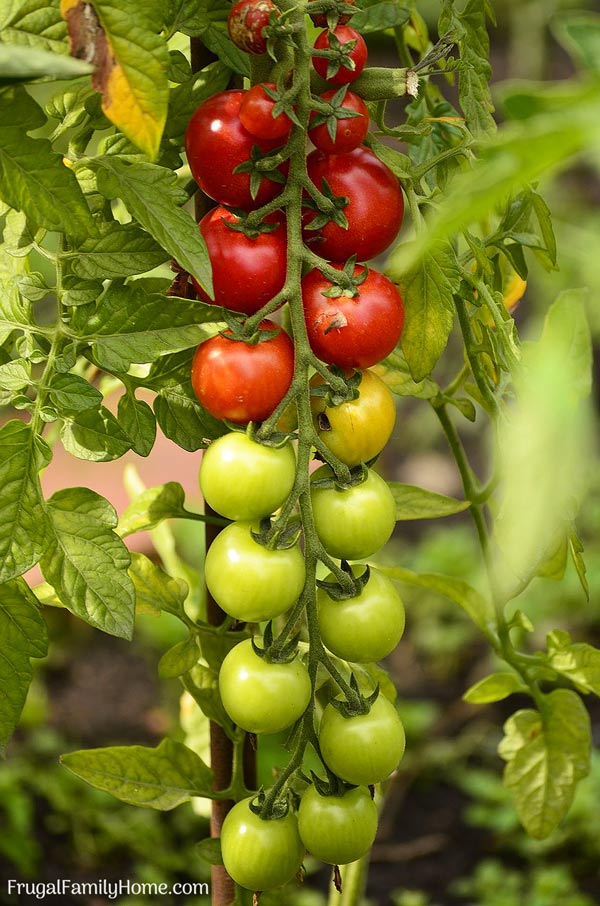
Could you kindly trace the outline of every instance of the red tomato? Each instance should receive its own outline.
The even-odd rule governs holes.
[[[275,231],[262,233],[255,238],[250,238],[243,233],[229,228],[226,223],[238,223],[238,218],[230,211],[220,205],[204,216],[199,225],[207,245],[212,269],[214,293],[214,303],[232,310],[252,314],[256,312],[280,291],[286,281],[287,243],[285,227],[280,221]],[[209,303],[213,301],[192,276],[192,281],[200,299]]]
[[[253,198],[250,189],[250,173],[232,173],[238,165],[250,159],[253,146],[258,146],[262,152],[269,152],[281,143],[275,140],[260,139],[250,134],[241,123],[239,114],[245,91],[234,89],[215,94],[199,106],[191,118],[186,131],[185,143],[188,160],[193,177],[205,194],[222,204],[247,210],[256,209],[275,197],[281,190],[282,185],[266,178],[261,179],[257,195]]]
[[[253,86],[245,94],[240,107],[239,116],[243,125],[251,134],[263,139],[281,139],[288,136],[293,124],[284,111],[273,118],[272,112],[276,102],[264,91],[265,87],[274,91],[277,86],[273,83],[262,83]]]
[[[336,298],[323,295],[333,285],[315,268],[302,279],[302,295],[309,342],[314,353],[325,362],[346,369],[365,369],[379,362],[393,350],[399,340],[404,322],[404,306],[397,288],[386,276],[371,268],[364,282],[357,287],[359,293],[353,297],[343,295]],[[365,269],[363,265],[355,265],[354,276],[362,273]]]
[[[362,98],[352,92],[347,91],[340,105],[341,109],[357,113],[361,115],[347,118],[336,118],[335,139],[330,136],[327,121],[308,129],[308,135],[316,148],[328,154],[349,152],[361,145],[368,131],[369,125],[368,109]],[[337,93],[338,89],[332,89],[319,96],[325,101],[330,101]],[[312,114],[311,119],[315,118],[318,114]]]
[[[193,358],[191,379],[194,392],[202,405],[208,412],[217,418],[243,424],[253,421],[262,421],[270,415],[285,395],[292,381],[294,362],[293,344],[288,334],[271,321],[263,320],[260,326],[261,330],[280,331],[273,337],[253,345],[227,338],[228,330],[224,335],[217,335],[199,345]]]
[[[336,41],[331,41],[330,34],[334,35],[340,45],[344,45],[352,41],[356,42],[354,47],[349,53],[348,58],[353,64],[353,69],[342,64],[332,76],[327,74],[332,61],[324,57],[312,56],[312,63],[315,70],[320,76],[331,84],[340,85],[347,84],[357,79],[366,64],[368,52],[366,43],[360,34],[354,29],[346,25],[338,25],[331,33],[327,28],[320,33],[314,44],[314,49],[321,50],[335,49]]]
[[[231,40],[237,47],[250,54],[262,54],[266,52],[267,46],[267,40],[263,33],[263,28],[269,24],[270,13],[277,9],[271,0],[239,0],[231,9],[228,16],[228,30]]]
[[[318,255],[333,261],[344,261],[353,255],[363,261],[375,257],[387,249],[397,235],[403,219],[404,205],[400,184],[391,170],[368,149],[362,146],[349,153],[328,155],[318,150],[311,152],[307,160],[308,174],[318,188],[323,189],[323,180],[327,181],[334,195],[347,197],[349,202],[343,210],[349,226],[346,230],[331,221],[317,230],[310,230],[310,222],[315,216],[314,212],[307,212],[304,219],[304,239]]]

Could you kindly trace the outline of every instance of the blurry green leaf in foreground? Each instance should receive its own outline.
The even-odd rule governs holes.
[[[575,11],[571,10],[555,17],[552,26],[552,31],[557,39],[573,57],[578,62],[584,67],[600,74],[600,14],[590,11]]]
[[[501,551],[498,566],[498,580],[504,598],[509,599],[527,585],[541,562],[553,552],[575,516],[586,485],[592,430],[589,410],[585,401],[591,389],[591,340],[583,306],[583,292],[571,291],[562,294],[548,312],[540,342],[525,344],[522,364],[515,378],[516,402],[498,433],[498,464],[502,481],[494,535]]]

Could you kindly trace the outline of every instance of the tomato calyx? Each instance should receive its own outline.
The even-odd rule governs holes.
[[[263,786],[253,798],[249,804],[249,809],[263,820],[275,820],[285,818],[289,812],[290,805],[287,796],[282,799],[277,799],[273,802],[269,803],[267,808],[268,798],[266,792]]]
[[[342,229],[348,229],[348,221],[343,210],[351,202],[347,196],[336,196],[325,178],[323,178],[320,193],[321,197],[317,200],[310,198],[304,199],[303,208],[317,212],[316,217],[305,224],[304,228],[311,231],[320,229],[330,222],[334,223]]]
[[[250,193],[253,199],[257,197],[263,177],[274,183],[285,184],[286,180],[285,176],[277,169],[287,158],[284,148],[279,148],[267,153],[263,152],[258,145],[253,145],[250,153],[251,157],[234,168],[233,174],[250,173]]]
[[[352,673],[350,679],[350,690],[352,694],[345,699],[333,698],[330,701],[331,706],[340,713],[341,717],[348,718],[369,713],[372,706],[378,698],[380,693],[379,683],[369,696],[365,696],[361,693],[354,673]]]
[[[346,783],[334,774],[330,772],[327,779],[320,778],[315,772],[311,770],[311,782],[321,797],[338,797],[343,796],[346,792],[354,787]]]
[[[311,0],[311,4],[308,11],[310,17],[315,25],[322,27],[328,26],[332,30],[337,24],[344,24],[349,21],[354,14],[358,11],[354,4],[354,0],[348,0],[348,2],[343,2],[343,0]]]
[[[369,468],[363,463],[349,470],[348,479],[342,479],[336,476],[332,470],[332,475],[311,480],[311,487],[314,489],[329,489],[336,488],[341,490],[345,490],[363,484],[367,479],[369,475]]]
[[[242,342],[250,346],[255,346],[261,343],[271,341],[281,333],[281,328],[271,322],[269,328],[262,326],[267,322],[261,322],[256,330],[250,334],[246,333],[246,322],[241,322],[227,313],[225,313],[224,318],[228,325],[226,329],[220,332],[220,336],[227,340],[235,342]]]
[[[315,103],[316,114],[311,117],[309,130],[325,123],[332,142],[335,142],[338,121],[341,120],[362,117],[362,114],[344,107],[343,102],[349,89],[348,85],[342,85],[328,101],[322,96],[320,96],[318,107]]]
[[[251,534],[254,541],[264,547],[270,550],[285,550],[293,548],[297,543],[301,533],[301,526],[294,521],[280,529],[273,525],[270,517],[266,517],[260,521],[259,531],[251,530]]]
[[[269,220],[262,220],[256,223],[255,219],[250,220],[248,213],[239,209],[232,208],[231,210],[237,219],[236,221],[228,220],[223,220],[224,226],[233,232],[243,233],[248,239],[255,239],[264,234],[269,234],[274,232],[281,226],[281,222],[277,219]]]
[[[369,273],[369,269],[367,265],[362,265],[362,270],[355,274],[356,264],[356,255],[352,255],[345,263],[340,272],[344,277],[337,282],[332,282],[332,286],[325,290],[321,290],[321,295],[328,298],[339,298],[341,297],[354,298],[359,294],[359,287],[364,283],[367,278]],[[333,323],[327,327],[325,334],[334,328],[341,326]]]
[[[358,43],[359,36],[346,41],[340,41],[334,30],[330,30],[328,34],[328,40],[329,48],[323,49],[314,47],[312,51],[313,57],[321,57],[327,60],[327,70],[325,78],[329,80],[335,77],[342,68],[353,73],[356,69],[356,64],[351,55]]]
[[[298,643],[300,639],[300,633],[296,634],[293,638],[281,645],[273,638],[273,632],[272,621],[269,621],[263,633],[263,638],[264,648],[257,644],[254,638],[252,638],[252,648],[257,656],[269,663],[287,664],[295,660],[298,655]]]
[[[365,571],[360,575],[356,577],[347,560],[341,560],[341,570],[348,576],[349,582],[343,585],[338,581],[316,580],[317,586],[325,591],[330,598],[334,601],[342,601],[357,597],[362,593],[368,582],[370,577],[370,568],[367,564]]]
[[[318,375],[311,382],[310,397],[324,398],[326,408],[335,407],[359,398],[360,392],[359,388],[362,380],[362,372],[356,369],[349,375],[336,366],[331,366],[329,370],[334,377],[339,379],[335,385],[328,383]],[[323,411],[317,417],[322,430],[330,430],[329,420]]]

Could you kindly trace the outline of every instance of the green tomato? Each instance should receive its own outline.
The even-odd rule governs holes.
[[[311,496],[315,528],[324,547],[331,556],[349,560],[357,560],[369,557],[386,544],[394,530],[396,519],[396,504],[389,486],[377,473],[368,469],[368,476],[364,482],[346,489],[336,487],[328,488],[311,488]],[[313,473],[313,481],[330,477],[333,473],[329,466],[323,465]]]
[[[290,443],[277,447],[266,446],[256,442],[242,432],[232,432],[215,440],[204,452],[199,473],[200,488],[205,500],[215,511],[232,520],[255,520],[271,514],[283,504],[291,492],[294,483],[296,463],[294,449]]]
[[[300,868],[304,853],[304,846],[299,835],[296,815],[290,811],[284,818],[263,819],[250,809],[251,797],[237,803],[226,816],[221,829],[221,844],[223,861],[226,871],[237,884],[252,891],[269,890],[283,885],[293,878]]]
[[[268,662],[253,651],[252,640],[246,639],[231,649],[222,663],[219,674],[219,688],[223,704],[230,718],[245,731],[258,734],[277,733],[289,727],[299,719],[307,708],[311,695],[311,683],[307,669],[298,658],[286,663]]]
[[[321,861],[332,864],[346,864],[358,860],[371,849],[376,835],[378,824],[378,811],[368,789],[361,787],[349,790],[340,795],[321,795],[314,786],[309,786],[303,794],[298,813],[298,827],[301,838],[308,852]]]
[[[322,641],[331,652],[339,657],[352,662],[365,663],[376,661],[386,656],[396,647],[402,636],[405,624],[405,613],[402,601],[392,581],[376,569],[371,568],[368,582],[359,595],[341,601],[333,600],[325,590],[320,587],[317,593],[318,614]],[[356,564],[352,569],[354,576],[360,576],[366,568]],[[335,576],[331,573],[325,581],[334,582]]]
[[[205,562],[205,581],[210,594],[223,611],[238,620],[246,622],[259,622],[272,619],[288,610],[299,597],[305,583],[305,565],[302,551],[297,543],[286,549],[268,549],[254,540],[250,531],[259,529],[257,525],[245,521],[232,523],[219,533],[208,550]]]
[[[319,740],[322,756],[331,771],[346,782],[359,786],[368,786],[385,780],[397,767],[405,751],[405,736],[403,727],[395,707],[381,693],[371,707],[368,713],[345,717],[330,703],[326,707],[322,716],[319,733]]]

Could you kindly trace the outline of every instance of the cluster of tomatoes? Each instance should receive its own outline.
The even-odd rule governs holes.
[[[395,423],[395,406],[388,388],[372,368],[395,348],[403,328],[404,306],[395,285],[381,273],[361,263],[383,252],[396,237],[403,217],[403,196],[397,179],[363,142],[370,124],[365,102],[348,88],[366,64],[366,46],[361,36],[338,16],[314,41],[312,66],[333,87],[314,97],[307,133],[315,148],[306,154],[306,174],[315,191],[305,189],[302,235],[307,261],[301,281],[305,335],[317,366],[311,379],[312,439],[325,462],[310,475],[310,518],[318,546],[317,555],[333,571],[315,588],[301,544],[302,525],[294,506],[301,492],[293,439],[263,436],[255,427],[287,406],[295,373],[294,341],[278,324],[260,316],[264,305],[284,307],[289,289],[286,205],[276,206],[287,176],[286,142],[295,124],[293,111],[281,109],[282,87],[270,82],[217,94],[200,106],[190,121],[185,142],[191,171],[200,188],[219,204],[199,223],[211,259],[215,304],[257,319],[251,337],[233,326],[199,345],[194,357],[191,383],[200,402],[212,415],[250,429],[232,431],[213,441],[203,455],[199,481],[206,503],[230,520],[206,553],[205,580],[213,600],[234,620],[254,625],[300,614],[299,608],[312,596],[318,621],[318,639],[309,634],[309,645],[319,646],[319,659],[338,685],[332,696],[319,671],[307,668],[296,641],[274,644],[270,624],[263,637],[240,641],[224,659],[219,674],[219,689],[225,711],[237,726],[254,735],[281,732],[304,720],[313,728],[317,697],[322,711],[317,731],[308,734],[328,776],[270,799],[264,796],[236,803],[224,822],[221,840],[224,865],[238,885],[260,891],[285,884],[298,870],[306,851],[326,863],[344,864],[362,857],[372,846],[377,828],[377,810],[369,788],[388,778],[404,753],[404,731],[395,707],[377,688],[366,696],[352,675],[353,665],[371,664],[392,652],[404,630],[404,608],[392,582],[379,571],[361,564],[388,542],[395,525],[395,501],[387,484],[370,466],[386,444]],[[238,0],[229,17],[231,39],[250,53],[263,53],[276,10],[270,0]],[[244,216],[267,205],[262,222]],[[330,392],[327,375],[336,378],[337,393]],[[199,298],[212,301],[197,283]]]

